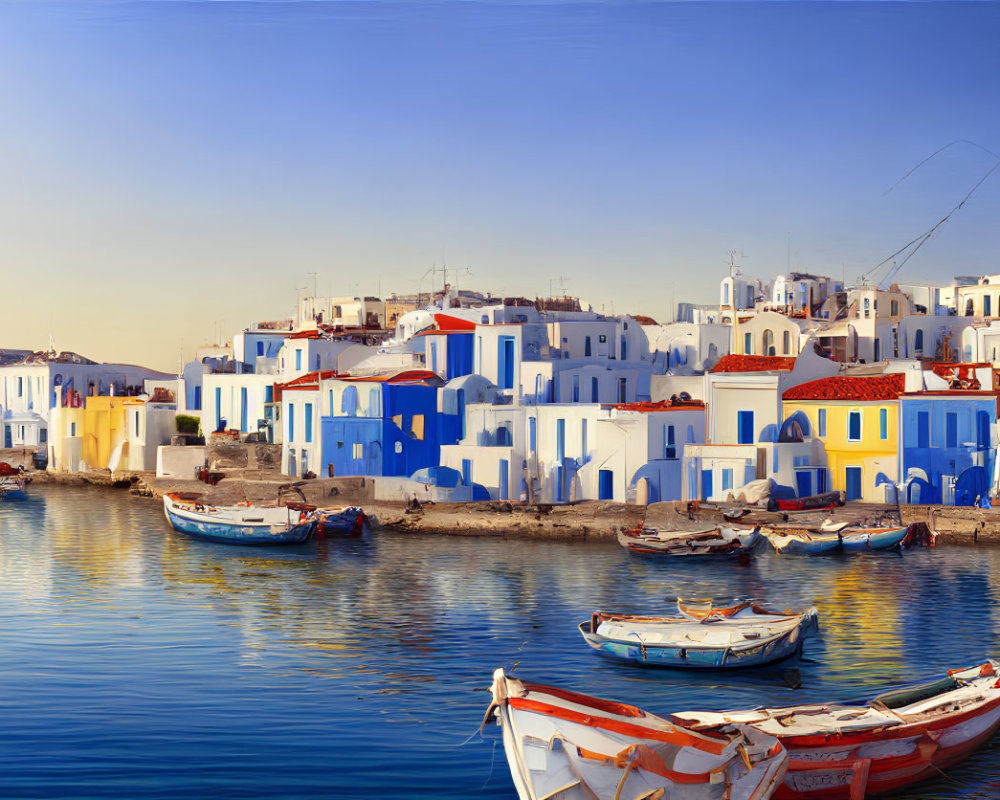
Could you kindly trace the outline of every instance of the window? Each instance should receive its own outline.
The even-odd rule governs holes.
[[[977,446],[980,450],[989,448],[990,444],[990,421],[991,413],[986,411],[978,411],[976,414],[976,424]]]
[[[289,402],[288,411],[288,438],[289,442],[294,441],[294,405]]]
[[[921,355],[923,353],[924,341],[923,331],[918,329],[915,333],[914,340],[914,351],[917,355]]]
[[[580,375],[573,375],[573,403],[579,402],[580,398]]]
[[[722,469],[722,489],[724,492],[733,488],[733,480],[734,470],[731,468]]]
[[[352,456],[354,460],[362,460],[364,456],[364,444],[359,442],[353,444]]]
[[[847,440],[850,442],[860,442],[862,435],[862,412],[859,410],[852,410],[848,412],[848,433]]]
[[[729,306],[729,286],[728,282],[724,282],[723,285],[722,306]]]
[[[787,355],[791,354],[790,343],[790,333],[786,330],[783,334],[783,354]]]
[[[987,317],[991,316],[991,296],[985,295],[983,299],[983,316]]]
[[[752,334],[748,332],[744,334],[744,354],[749,355],[753,355],[752,338]]]
[[[866,319],[870,317],[870,303],[869,298],[865,297],[863,303],[864,313],[863,315]]]
[[[591,336],[586,336],[585,339],[584,356],[589,358],[592,354]]]
[[[621,348],[621,360],[627,360],[627,342],[626,338],[623,334],[620,338]]]
[[[295,351],[295,368],[297,371],[302,369],[302,352],[300,348]]]
[[[17,391],[18,397],[23,396],[23,378],[18,376]]]
[[[672,460],[676,459],[675,430],[674,425],[667,425],[665,431],[666,431],[665,450],[665,458]]]
[[[264,357],[264,342],[259,340],[256,344],[256,353],[258,357]]]
[[[536,417],[529,417],[529,441],[530,451],[534,454],[536,447]]]
[[[565,457],[565,419],[557,419],[556,424],[556,455],[557,461],[561,464]]]
[[[140,434],[140,416],[137,410],[134,414],[134,434],[137,438]]]
[[[899,316],[899,302],[896,300],[890,300],[890,308],[891,316]]]
[[[627,383],[625,378],[620,378],[618,382],[618,403],[627,403]]]
[[[76,434],[76,422],[71,422],[70,425],[70,436],[75,438]]]
[[[304,407],[305,435],[305,441],[308,443],[313,441],[312,430],[312,415],[313,407],[311,403],[306,403]]]
[[[821,438],[826,436],[826,432],[827,414],[826,409],[818,409],[818,434]]]
[[[593,377],[591,381],[591,402],[598,402],[599,394],[599,387],[598,378]]]
[[[880,437],[881,440],[888,440],[888,410],[882,407],[879,411]]]
[[[958,445],[958,420],[957,413],[949,411],[946,415],[946,448],[956,448]]]
[[[925,411],[918,411],[917,416],[917,447],[922,449],[930,446],[930,419],[929,412]]]
[[[599,337],[599,343],[605,343],[607,342],[607,338],[605,334],[600,334]]]
[[[763,343],[762,351],[763,355],[771,356],[775,355],[774,337],[773,333],[770,329],[766,329],[763,334],[762,345]]]
[[[754,440],[754,412],[742,410],[738,412],[738,444],[753,444]]]

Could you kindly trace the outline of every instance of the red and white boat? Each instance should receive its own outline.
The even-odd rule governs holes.
[[[961,761],[988,741],[1000,726],[1000,662],[990,660],[980,665],[952,671],[943,679],[883,693],[864,706],[812,705],[724,713],[688,712],[671,715],[671,721],[709,734],[732,724],[751,725],[778,738],[790,754],[785,780],[772,796],[778,800],[860,800],[869,795],[896,790],[925,779],[940,777],[942,770]]]
[[[492,688],[493,701],[486,715],[495,714],[502,729],[504,748],[520,800],[599,800],[635,799],[692,800],[711,797],[735,800],[766,800],[781,783],[788,756],[776,738],[750,726],[730,725],[724,730],[695,732],[635,707],[507,677],[501,669],[494,672]]]

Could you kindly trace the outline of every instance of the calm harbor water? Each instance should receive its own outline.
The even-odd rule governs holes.
[[[0,798],[131,798],[514,797],[514,790],[494,725],[478,736],[492,670],[501,665],[521,677],[625,701],[662,713],[689,708],[731,708],[870,697],[884,687],[927,678],[1000,652],[1000,550],[942,549],[830,558],[780,558],[766,551],[752,564],[664,564],[631,556],[615,544],[590,545],[378,533],[362,541],[321,542],[285,550],[235,548],[192,541],[170,530],[158,505],[112,491],[35,486],[28,502],[0,507]],[[574,627],[596,609],[641,612],[671,611],[675,596],[764,597],[780,606],[818,605],[822,636],[807,642],[802,663],[735,673],[656,671],[614,664],[591,654]],[[994,798],[1000,795],[1000,736],[971,760],[901,798]]]

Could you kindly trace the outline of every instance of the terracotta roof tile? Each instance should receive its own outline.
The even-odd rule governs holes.
[[[878,401],[895,400],[905,389],[905,375],[901,373],[892,373],[887,375],[858,377],[831,377],[805,383],[787,390],[783,395],[783,400],[837,400]]]
[[[776,371],[787,371],[793,368],[796,357],[752,355],[734,355],[730,354],[722,357],[712,370],[712,373],[745,372]]]

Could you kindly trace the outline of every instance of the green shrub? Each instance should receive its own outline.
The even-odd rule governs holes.
[[[187,434],[192,434],[197,435],[200,427],[200,421],[197,417],[179,414],[176,417],[176,428],[178,433]]]

